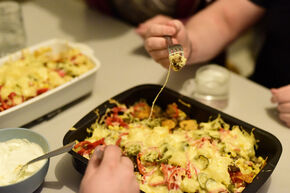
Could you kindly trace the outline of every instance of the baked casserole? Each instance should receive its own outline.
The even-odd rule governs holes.
[[[150,112],[150,107],[143,99],[131,106],[127,106],[116,101],[112,100],[111,103],[117,104],[115,107],[107,109],[106,113],[87,129],[91,136],[80,142],[75,146],[74,151],[88,159],[93,152],[96,146],[114,144],[119,146],[122,150],[124,155],[128,156],[133,162],[135,166],[136,176],[139,182],[141,190],[148,193],[158,193],[175,192],[177,193],[188,192],[200,193],[211,192],[221,193],[242,192],[247,184],[251,183],[255,177],[265,165],[266,159],[255,156],[255,148],[257,148],[257,142],[252,132],[248,133],[237,125],[231,127],[219,116],[206,122],[199,122],[189,117],[186,113],[179,109],[176,103],[170,103],[164,111],[160,107],[155,106],[152,119],[148,119]]]

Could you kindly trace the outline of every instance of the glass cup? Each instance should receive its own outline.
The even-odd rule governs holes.
[[[195,82],[195,87],[194,98],[199,101],[213,107],[222,109],[226,107],[228,103],[229,90],[230,76],[230,72],[225,68],[221,66],[213,64],[209,64],[201,67],[196,71]]]
[[[0,57],[16,51],[24,47],[26,39],[25,34],[23,22],[22,15],[21,7],[19,3],[12,1],[4,1],[0,2]]]

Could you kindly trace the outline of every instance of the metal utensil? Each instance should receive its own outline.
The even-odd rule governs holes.
[[[180,44],[173,44],[172,37],[170,36],[164,36],[164,38],[165,38],[167,42],[169,55],[173,55],[173,54],[177,53],[181,55],[184,55],[183,48]]]
[[[29,161],[23,165],[20,165],[15,169],[19,171],[18,173],[17,171],[18,176],[22,176],[20,175],[24,172],[28,165],[41,160],[56,156],[63,153],[70,151],[76,144],[75,140],[74,142],[72,142],[66,145],[55,150],[49,152],[43,155]]]
[[[169,56],[169,60],[172,65],[172,66],[175,71],[179,71],[185,64],[184,55],[183,47],[179,44],[173,44],[172,37],[170,36],[164,36],[165,40],[166,38],[167,43]]]

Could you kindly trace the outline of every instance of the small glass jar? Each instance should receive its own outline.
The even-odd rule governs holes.
[[[225,68],[221,66],[214,64],[211,64],[200,67],[196,72],[195,81],[195,87],[194,98],[198,100],[199,101],[211,106],[218,108],[224,108],[227,106],[228,102],[229,90],[230,76],[230,72]]]

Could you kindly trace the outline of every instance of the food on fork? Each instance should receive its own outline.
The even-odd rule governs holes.
[[[110,108],[87,129],[90,135],[85,139],[77,144],[73,150],[84,157],[89,159],[95,148],[100,145],[109,145],[114,144],[119,146],[122,150],[124,155],[129,157],[135,165],[135,173],[142,191],[149,193],[184,192],[197,192],[201,193],[212,192],[234,192],[238,193],[243,191],[247,184],[251,183],[255,177],[265,165],[266,159],[255,155],[255,149],[258,145],[253,132],[248,133],[236,124],[232,126],[227,123],[219,116],[206,122],[199,122],[188,115],[178,107],[176,103],[169,104],[163,109],[158,106],[154,106],[152,119],[148,119],[150,107],[145,100],[136,101],[131,107],[113,100],[110,102],[116,106]]]
[[[187,60],[186,59],[181,53],[177,52],[177,53],[170,54],[169,56],[169,60],[173,70],[176,71],[178,71],[185,66]]]

